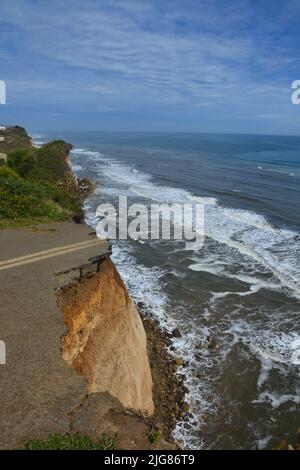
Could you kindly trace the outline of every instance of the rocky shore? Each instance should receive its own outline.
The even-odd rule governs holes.
[[[152,427],[156,430],[168,440],[174,442],[173,437],[173,432],[178,421],[186,421],[192,417],[189,411],[189,405],[185,398],[188,391],[185,382],[184,368],[185,364],[184,360],[171,354],[170,347],[172,348],[172,337],[181,334],[177,329],[171,334],[163,330],[158,322],[151,314],[143,303],[139,301],[138,308],[146,333],[148,354],[153,383],[153,397],[155,409],[153,417],[151,419]]]
[[[185,377],[184,373],[185,361],[180,357],[176,357],[172,349],[172,337],[177,337],[181,336],[181,332],[177,329],[170,333],[162,329],[159,321],[154,318],[151,312],[143,302],[139,302],[136,306],[144,327],[146,334],[148,355],[153,384],[153,391],[154,413],[150,418],[145,417],[145,421],[154,434],[162,438],[173,446],[177,447],[173,437],[173,432],[178,421],[187,421],[193,418],[189,410],[189,404],[186,400],[186,395],[189,391],[185,384]],[[93,185],[93,181],[88,179],[88,183],[89,190]],[[85,200],[84,193],[82,203]]]

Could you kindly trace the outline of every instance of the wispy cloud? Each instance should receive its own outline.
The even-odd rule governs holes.
[[[203,106],[206,110],[209,105],[217,114],[219,105],[227,105],[230,112],[245,107],[256,108],[256,115],[273,116],[274,97],[280,106],[289,92],[289,83],[300,77],[295,76],[299,62],[294,39],[299,38],[296,29],[298,25],[294,15],[295,1],[271,2],[275,8],[270,7],[270,1],[230,0],[167,0],[163,2],[156,0],[79,0],[54,0],[50,2],[39,0],[1,0],[0,40],[0,71],[10,81],[14,98],[24,103],[38,97],[42,103],[73,107],[79,110],[92,105],[99,110],[139,108],[163,110],[170,107],[198,111]]]

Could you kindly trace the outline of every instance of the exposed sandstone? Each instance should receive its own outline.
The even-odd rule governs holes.
[[[141,319],[112,261],[108,258],[101,262],[98,273],[90,278],[86,278],[63,287],[58,294],[59,305],[63,312],[66,326],[68,331],[62,342],[62,350],[63,358],[80,374],[86,378],[88,393],[108,392],[117,398],[126,407],[152,415],[154,410],[152,395],[152,381],[147,352],[146,336]]]

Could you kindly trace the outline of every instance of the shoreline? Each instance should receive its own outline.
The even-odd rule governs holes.
[[[142,321],[146,335],[147,341],[148,356],[153,383],[153,398],[155,405],[155,411],[153,416],[145,418],[152,428],[156,430],[172,444],[179,448],[185,445],[184,440],[175,439],[175,434],[176,427],[180,422],[189,427],[195,418],[190,411],[190,404],[185,400],[189,390],[186,385],[184,371],[185,362],[180,356],[180,351],[176,353],[175,348],[172,344],[172,333],[169,332],[150,309],[143,302],[135,300],[132,296],[129,287],[128,289],[130,296]],[[72,158],[73,144],[67,144],[71,146],[65,158],[65,162],[69,171],[69,175],[74,181],[76,188],[76,197],[81,208],[83,217],[73,218],[71,222],[76,225],[78,224],[87,226],[94,231],[95,229],[86,218],[85,202],[94,195],[97,188],[101,187],[101,183],[87,176],[77,176],[75,172]],[[37,145],[32,137],[29,137],[31,145],[35,148],[42,148],[43,146]],[[45,142],[46,145],[51,142]],[[114,246],[112,243],[112,251]]]
[[[144,423],[143,440],[144,444],[140,443],[146,449],[151,444],[157,449],[160,444],[162,449],[177,449],[181,447],[176,443],[173,433],[178,420],[183,419],[187,414],[189,406],[184,400],[187,391],[184,387],[182,375],[176,372],[183,363],[182,359],[173,357],[168,349],[171,344],[171,335],[165,331],[159,323],[141,303],[132,301],[141,320],[141,327],[145,334],[145,342],[147,360],[150,368],[152,380],[152,395],[155,406],[153,415],[148,415],[142,411],[134,412],[133,416],[140,416]],[[15,145],[15,134],[21,133],[28,148],[39,152],[40,158],[44,156],[44,150],[52,148],[58,142],[62,147],[59,151],[58,159],[61,171],[60,175],[65,177],[65,187],[66,193],[71,194],[77,206],[77,212],[70,214],[67,221],[68,222],[45,220],[45,224],[61,227],[51,231],[50,247],[54,243],[59,231],[64,238],[69,235],[63,233],[65,229],[63,223],[69,223],[71,227],[76,228],[91,236],[90,229],[94,230],[85,218],[86,213],[84,205],[89,196],[92,196],[96,188],[96,183],[93,179],[86,177],[77,177],[73,170],[72,159],[72,145],[62,141],[54,141],[51,148],[51,142],[45,143],[44,147],[39,147],[23,128],[12,128],[12,135],[11,146]],[[22,232],[31,240],[30,231],[34,232],[36,237],[40,237],[40,233],[43,232],[43,221],[33,217],[22,220],[22,226],[17,225],[18,221],[12,218],[7,228],[13,230],[19,237],[23,237]],[[49,243],[48,237],[42,236],[43,250],[48,247]],[[76,258],[70,257],[70,262],[74,261],[74,266],[70,272],[74,273],[76,269]],[[147,433],[156,439],[147,441]],[[80,374],[75,379],[81,382]],[[20,244],[20,254],[24,254]],[[54,156],[49,152],[48,159]],[[62,187],[62,182],[56,183]],[[74,374],[69,369],[68,374]],[[134,432],[131,439],[135,439]],[[51,425],[48,429],[51,433]],[[123,412],[126,414],[126,407]]]
[[[174,432],[178,423],[182,421],[187,421],[195,418],[190,412],[190,405],[186,400],[186,396],[189,391],[185,383],[186,378],[183,371],[178,369],[183,368],[186,364],[184,360],[173,352],[172,354],[168,348],[172,347],[172,338],[177,334],[181,335],[177,327],[174,335],[168,332],[143,301],[135,301],[132,297],[129,288],[127,287],[133,302],[142,321],[146,335],[147,343],[148,356],[153,383],[153,399],[155,407],[154,414],[149,419],[150,425],[169,441],[180,448],[180,443],[174,439]],[[86,220],[85,201],[94,194],[97,188],[102,187],[100,183],[88,177],[79,178],[74,173],[72,161],[72,148],[69,155],[70,169],[75,179],[78,183],[87,180],[93,188],[93,191],[86,195],[81,201],[82,208],[84,215],[83,223],[95,230],[95,228],[88,224]],[[112,255],[114,247],[112,242]]]
[[[174,433],[177,423],[181,421],[186,421],[194,416],[189,412],[190,406],[185,399],[186,395],[189,391],[185,384],[185,377],[182,371],[178,372],[178,369],[185,365],[185,361],[167,349],[172,346],[172,334],[166,331],[159,321],[147,307],[143,302],[136,302],[132,300],[142,321],[146,335],[147,343],[148,356],[153,383],[153,399],[155,407],[153,416],[144,418],[151,428],[155,430],[173,446],[180,448],[180,444],[175,440]],[[76,182],[77,188],[77,197],[82,209],[83,215],[82,220],[71,220],[75,224],[82,224],[94,230],[92,226],[88,224],[85,218],[85,201],[94,194],[96,189],[102,185],[88,176],[78,177],[74,172],[72,161],[72,156],[73,144],[65,160],[69,168],[70,173]],[[34,139],[31,139],[32,145],[35,145]],[[114,247],[112,243],[112,252]]]
[[[148,355],[153,383],[153,397],[155,408],[154,414],[151,418],[154,426],[168,439],[172,439],[173,442],[180,447],[180,443],[175,440],[173,433],[179,421],[186,421],[192,417],[189,411],[189,405],[185,398],[188,390],[185,384],[185,375],[177,370],[186,364],[182,358],[173,356],[168,349],[172,344],[172,335],[165,331],[161,326],[158,320],[152,317],[151,312],[146,311],[142,308],[138,306],[138,311],[142,319],[147,338],[147,343]]]
[[[190,412],[190,405],[185,399],[186,395],[189,391],[185,383],[185,376],[182,371],[178,372],[178,369],[185,366],[185,361],[180,357],[176,356],[167,349],[172,346],[172,337],[179,333],[179,330],[174,335],[166,331],[159,321],[147,307],[143,302],[136,302],[132,300],[142,321],[146,335],[147,343],[148,356],[153,383],[153,399],[155,407],[153,416],[147,418],[151,427],[170,443],[181,449],[180,443],[176,441],[173,434],[178,422],[187,420],[193,418]],[[89,177],[88,178],[94,186],[94,192],[88,195],[82,202],[82,207],[84,212],[84,204],[88,197],[93,196],[95,189],[101,185]],[[72,173],[77,181],[82,181],[73,173],[72,158],[71,159]],[[82,223],[94,229],[84,220]],[[113,243],[112,245],[112,254],[113,252]]]

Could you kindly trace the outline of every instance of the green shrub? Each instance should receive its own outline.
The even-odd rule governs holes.
[[[70,169],[66,161],[66,158],[73,146],[62,141],[55,141],[45,145],[36,151],[37,164],[33,169],[28,176],[31,181],[47,181],[53,183],[57,183],[61,181],[65,181],[66,174]]]
[[[149,434],[148,437],[149,442],[152,444],[156,443],[160,437],[160,431],[155,429],[152,429]]]
[[[26,177],[34,168],[36,165],[36,161],[33,155],[30,150],[19,150],[9,153],[7,157],[7,165],[11,168],[22,177]]]
[[[82,216],[82,209],[79,203],[74,196],[63,189],[49,184],[34,183],[18,178],[12,178],[0,174],[0,218],[6,219],[39,218],[43,218],[51,220],[66,220],[74,217],[79,220]],[[12,175],[14,172],[11,169]]]
[[[0,178],[20,179],[21,179],[19,175],[11,168],[6,165],[1,165],[0,168]]]
[[[9,220],[12,225],[26,225],[26,221],[31,224],[34,220],[41,222],[65,220],[72,219],[77,222],[82,222],[83,218],[82,202],[87,190],[76,184],[69,167],[67,158],[72,146],[62,141],[54,141],[37,150],[29,149],[16,150],[8,154],[6,165],[0,167],[0,227],[9,226]]]
[[[53,435],[49,438],[45,440],[30,440],[24,443],[24,448],[27,450],[115,450],[115,438],[111,438],[103,434],[100,439],[93,440],[87,435],[83,433],[69,434],[60,434],[58,433]]]
[[[1,202],[0,209],[0,218],[11,219],[31,217],[45,217],[51,220],[62,220],[68,218],[68,212],[55,201],[51,197],[51,191],[42,185],[35,185],[20,179],[15,179],[0,177],[0,198]]]

